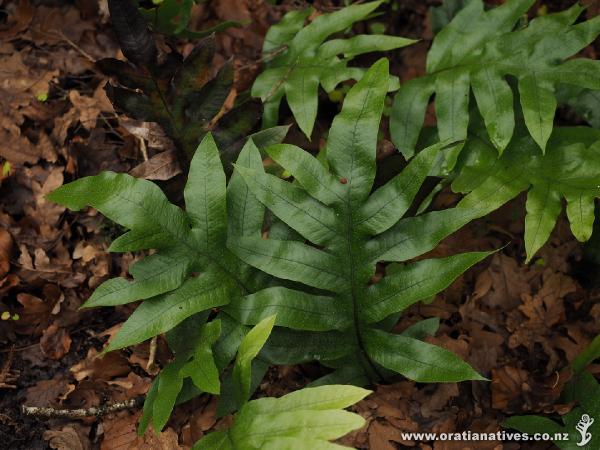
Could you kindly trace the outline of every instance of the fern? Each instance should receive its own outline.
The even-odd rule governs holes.
[[[213,432],[196,443],[193,449],[197,450],[214,448],[237,450],[270,449],[277,450],[297,448],[326,449],[346,448],[328,442],[364,425],[365,421],[360,416],[340,410],[353,404],[368,395],[370,391],[355,387],[345,386],[331,386],[304,389],[284,396],[278,399],[264,398],[248,402],[252,375],[252,364],[271,333],[276,317],[271,316],[265,318],[246,334],[240,344],[233,370],[233,388],[238,404],[241,408],[235,416],[233,424],[229,429]],[[152,402],[159,408],[168,399],[157,397]]]
[[[572,362],[570,369],[574,373],[571,379],[566,385],[561,400],[565,404],[575,402],[578,406],[562,417],[563,426],[551,419],[541,416],[513,416],[504,421],[502,425],[532,435],[536,433],[548,433],[552,436],[559,436],[568,435],[568,440],[552,439],[560,450],[574,450],[578,449],[593,450],[600,448],[600,424],[598,420],[600,416],[600,385],[591,373],[585,371],[586,367],[594,360],[600,357],[600,335]],[[587,430],[589,434],[587,444],[583,439],[583,437],[576,427],[581,419],[585,420],[584,415],[593,422]]]
[[[252,363],[269,335],[274,324],[274,317],[268,317],[246,333],[238,327],[233,334],[227,328],[227,320],[217,319],[204,324],[191,316],[189,326],[180,328],[167,335],[170,346],[175,350],[176,356],[174,360],[164,367],[154,381],[146,397],[143,413],[137,432],[142,436],[146,431],[150,421],[157,432],[164,427],[175,405],[189,399],[190,391],[194,396],[201,392],[221,394],[220,373],[235,355],[237,350],[237,355],[233,368],[233,377],[227,378],[226,389],[235,393],[232,409],[237,409],[246,403],[251,393],[257,387],[252,382]],[[195,388],[189,389],[184,388],[186,379],[191,379]],[[222,400],[232,393],[224,390]],[[264,370],[257,370],[260,378],[264,375]],[[233,347],[224,352],[222,347],[233,346]],[[226,359],[222,358],[226,352]]]
[[[566,210],[573,234],[580,241],[586,241],[591,237],[594,219],[594,199],[600,197],[600,131],[587,127],[555,128],[544,155],[536,152],[536,143],[524,130],[518,131],[515,137],[499,159],[482,125],[471,127],[474,131],[463,151],[459,176],[453,182],[452,187],[455,192],[470,193],[457,205],[469,208],[484,206],[491,212],[522,192],[527,191],[525,227],[525,245],[528,261],[533,257],[550,236],[562,207],[561,201],[564,197],[567,202]]]
[[[219,119],[218,125],[212,127],[212,122],[222,109],[233,85],[233,70],[229,61],[221,68],[215,77],[211,79],[211,64],[215,51],[214,37],[208,37],[200,41],[185,60],[175,51],[170,52],[159,65],[156,44],[145,20],[130,0],[109,0],[108,4],[114,28],[123,53],[132,64],[112,58],[107,58],[97,61],[97,66],[102,72],[117,79],[119,86],[108,83],[106,87],[107,95],[115,107],[136,119],[159,123],[183,152],[180,159],[186,167],[201,140],[210,129],[221,150],[223,161],[229,163],[236,159],[242,140],[259,120],[260,105],[243,97],[234,108]]]
[[[140,8],[141,13],[157,32],[168,35],[173,35],[189,39],[198,39],[206,37],[213,33],[219,32],[232,27],[240,27],[241,23],[233,21],[227,21],[221,22],[210,28],[199,31],[190,30],[188,27],[192,12],[192,7],[194,3],[200,3],[196,0],[163,0],[150,9]]]
[[[469,0],[444,0],[440,6],[433,6],[429,8],[431,26],[433,33],[436,34],[442,29],[449,24],[456,14],[465,7]]]
[[[246,325],[255,324],[267,315],[277,314],[276,328],[263,353],[263,358],[277,364],[288,364],[317,359],[339,370],[324,381],[361,383],[382,379],[389,370],[423,382],[474,380],[483,379],[473,369],[450,352],[419,340],[409,333],[402,335],[389,333],[397,315],[412,304],[431,297],[446,287],[461,273],[487,256],[487,252],[461,254],[442,259],[427,259],[397,267],[378,284],[369,285],[377,261],[403,262],[429,251],[443,238],[480,214],[478,209],[457,208],[400,220],[409,207],[424,179],[431,170],[443,144],[437,144],[421,152],[402,173],[370,195],[375,175],[375,156],[378,130],[389,80],[387,59],[376,63],[348,93],[341,112],[333,121],[327,145],[327,158],[330,170],[303,150],[291,145],[277,145],[268,149],[269,156],[295,177],[298,184],[291,184],[271,175],[245,167],[235,167],[254,195],[276,216],[315,246],[294,240],[263,239],[257,236],[230,239],[230,247],[242,260],[272,275],[304,284],[308,288],[299,290],[281,286],[270,287],[241,299],[235,299],[223,309]]]
[[[259,150],[250,139],[238,158],[237,168],[228,185],[214,138],[208,133],[194,154],[184,194],[186,210],[169,203],[159,188],[151,182],[109,172],[80,179],[55,190],[48,198],[75,211],[89,205],[129,230],[113,242],[109,251],[157,250],[129,268],[133,281],[122,278],[111,279],[99,286],[83,307],[111,306],[143,300],[104,351],[124,348],[165,332],[176,358],[161,371],[147,397],[140,432],[152,421],[156,431],[165,426],[173,406],[202,392],[221,393],[220,411],[221,415],[242,406],[256,387],[269,364],[314,359],[339,367],[343,381],[377,379],[389,369],[421,381],[453,381],[482,378],[452,353],[419,340],[437,328],[429,320],[397,336],[387,332],[395,315],[416,301],[433,296],[466,269],[489,253],[469,253],[440,260],[426,260],[389,269],[390,273],[379,285],[367,286],[377,260],[402,262],[429,251],[443,238],[481,213],[476,210],[456,209],[427,214],[398,222],[433,166],[441,144],[426,149],[396,178],[369,197],[374,176],[377,133],[389,80],[386,60],[378,62],[349,92],[341,114],[334,121],[327,149],[335,177],[306,152],[289,145],[271,147],[270,156],[291,172],[306,190],[264,173]],[[270,241],[261,239],[264,211],[263,201],[284,222],[326,251],[296,241],[274,240],[291,234],[273,224]],[[274,331],[274,344],[267,343],[260,358],[255,358],[274,322],[282,328]],[[246,263],[290,281],[278,281],[258,271]],[[232,370],[226,369],[239,347],[238,358]],[[245,326],[261,323],[265,324],[246,334]],[[210,311],[220,308],[216,320]],[[264,255],[276,253],[276,260]],[[300,347],[297,338],[306,339]]]
[[[48,199],[78,211],[89,204],[108,218],[129,230],[110,245],[109,252],[124,252],[156,249],[155,253],[136,262],[129,270],[134,280],[114,278],[102,283],[83,306],[88,307],[111,306],[144,300],[109,343],[106,352],[137,344],[165,332],[177,359],[162,371],[155,384],[159,396],[169,399],[161,402],[154,414],[155,429],[162,429],[186,379],[190,377],[197,389],[187,389],[193,394],[201,391],[218,393],[220,389],[219,376],[234,355],[244,330],[229,318],[223,316],[217,325],[214,321],[206,323],[211,310],[268,285],[270,280],[242,262],[226,248],[227,237],[261,235],[264,207],[251,195],[239,175],[234,175],[227,186],[225,175],[214,140],[209,133],[199,146],[192,161],[184,194],[186,205],[185,211],[169,202],[159,187],[148,181],[110,172],[77,180],[55,190]],[[238,159],[238,164],[260,171],[263,166],[258,150],[249,139]],[[214,363],[212,353],[213,344],[217,350]],[[146,402],[151,406],[153,397],[149,395]],[[194,374],[200,368],[205,374]]]
[[[429,99],[435,92],[435,106],[440,140],[466,140],[469,121],[469,99],[471,88],[479,110],[484,119],[490,140],[501,155],[512,138],[515,125],[512,88],[505,78],[509,75],[517,78],[519,96],[526,126],[537,145],[544,152],[553,127],[553,121],[557,104],[555,90],[558,82],[590,89],[600,89],[600,79],[597,75],[600,68],[599,61],[582,58],[566,60],[591,43],[600,34],[600,17],[574,24],[584,8],[577,4],[565,11],[535,18],[528,26],[514,30],[515,25],[535,0],[509,0],[498,7],[485,12],[482,0],[471,0],[435,38],[427,57],[427,75],[407,82],[397,93],[391,115],[391,132],[394,143],[407,158],[413,155]],[[460,148],[460,144],[449,157],[450,167]]]
[[[566,104],[574,112],[581,117],[591,126],[598,129],[600,128],[600,118],[599,114],[600,108],[600,92],[571,85],[560,85],[557,90],[557,99],[559,104]]]
[[[341,410],[369,395],[370,391],[352,386],[331,385],[300,390],[278,398],[267,397],[252,401],[243,406],[235,416],[233,425],[228,429],[211,433],[195,444],[192,450],[211,450],[215,449],[228,450],[281,450],[307,448],[318,450],[340,450],[348,448],[328,442],[341,437],[349,432],[362,427],[366,421],[359,415]]]
[[[382,35],[360,35],[347,39],[326,40],[329,36],[344,31],[354,23],[368,17],[382,2],[376,1],[358,5],[352,5],[333,13],[321,15],[304,27],[305,20],[315,11],[311,8],[287,13],[279,23],[271,27],[266,35],[263,47],[263,57],[268,60],[263,71],[257,78],[252,88],[252,95],[261,98],[264,103],[263,125],[268,128],[277,124],[281,99],[285,96],[288,104],[300,128],[310,140],[318,108],[318,89],[320,84],[328,92],[333,91],[337,84],[348,79],[360,80],[365,70],[357,67],[348,67],[348,63],[356,56],[364,53],[390,50],[410,45],[416,41],[404,38]],[[399,85],[396,78],[390,85],[390,90],[396,90]]]

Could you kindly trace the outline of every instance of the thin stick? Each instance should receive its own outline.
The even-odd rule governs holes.
[[[151,374],[155,374],[159,371],[155,361],[157,349],[157,336],[155,336],[151,339],[150,344],[149,353],[149,357],[146,368],[147,372]]]
[[[140,148],[143,158],[144,161],[148,161],[148,155],[145,141],[143,138],[139,137],[138,137]]]
[[[256,65],[261,63],[262,62],[271,60],[273,58],[279,54],[284,52],[285,51],[289,48],[287,45],[284,45],[279,48],[265,55],[260,58],[242,66],[238,67],[238,70],[245,70]]]
[[[144,397],[140,396],[123,402],[82,409],[57,409],[49,407],[39,407],[22,405],[22,414],[29,416],[34,416],[50,418],[71,418],[71,419],[87,417],[101,417],[105,415],[127,409],[132,409],[140,407],[143,403]]]
[[[97,61],[91,55],[86,52],[81,48],[74,42],[65,35],[63,31],[56,30],[52,29],[54,30],[48,30],[52,33],[54,33],[64,40],[67,43],[77,51],[84,57],[90,61],[91,63],[95,63]]]

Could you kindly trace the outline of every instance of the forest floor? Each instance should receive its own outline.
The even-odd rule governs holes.
[[[141,411],[134,409],[99,418],[71,419],[44,419],[22,416],[21,405],[80,408],[120,402],[145,394],[156,371],[149,363],[149,343],[96,358],[105,343],[136,306],[78,310],[94,289],[110,276],[124,276],[135,256],[110,254],[106,251],[117,230],[92,209],[76,214],[46,201],[44,196],[67,181],[106,170],[127,172],[165,149],[164,137],[155,129],[115,113],[102,88],[108,79],[94,68],[94,60],[120,54],[102,0],[1,1],[0,22],[0,295],[0,449],[187,449],[205,433],[231,419],[215,420],[215,400],[202,396],[177,408],[162,434],[137,437],[135,430]],[[521,197],[490,216],[476,221],[446,240],[434,251],[437,257],[468,250],[503,249],[473,268],[428,304],[414,305],[397,326],[398,331],[423,318],[440,317],[442,327],[431,341],[455,352],[492,381],[424,385],[400,379],[374,388],[374,394],[354,408],[367,419],[367,427],[346,437],[342,443],[361,449],[384,450],[413,448],[443,450],[550,449],[552,444],[438,442],[425,444],[402,440],[401,431],[451,432],[456,431],[495,432],[508,415],[528,413],[564,414],[573,406],[558,403],[564,381],[558,374],[600,331],[600,293],[594,267],[584,261],[582,247],[572,236],[565,218],[561,218],[549,241],[529,266],[524,263],[523,224],[524,202]],[[264,34],[286,11],[307,5],[285,1],[276,7],[261,0],[216,0],[194,9],[193,22],[204,28],[223,20],[238,20],[248,25],[218,33],[216,67],[233,56],[236,69],[236,91],[248,90],[260,68],[260,51]],[[440,1],[397,0],[397,9],[381,17],[389,34],[423,39],[419,44],[388,54],[393,72],[404,81],[422,73],[432,35],[428,10]],[[257,395],[280,395],[302,387],[323,372],[315,365],[271,368]],[[317,130],[325,130],[340,106],[322,95]],[[316,151],[321,142],[318,132],[310,144],[293,128],[287,140]],[[459,198],[447,190],[437,196],[433,208],[452,206]],[[573,1],[549,1],[532,9],[560,10]],[[163,365],[171,355],[159,338],[156,364]],[[168,178],[171,166],[153,167]],[[318,2],[320,9],[329,11],[337,5]],[[183,51],[190,51],[191,43],[177,42]],[[572,124],[570,116],[562,111],[560,120]],[[394,161],[380,160],[382,168]],[[585,50],[595,57],[595,48]],[[591,369],[600,374],[600,365]]]

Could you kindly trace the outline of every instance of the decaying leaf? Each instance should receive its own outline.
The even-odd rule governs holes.
[[[182,151],[178,161],[186,168],[198,145],[207,132],[211,130],[220,149],[226,165],[234,161],[241,146],[241,137],[246,136],[259,119],[259,105],[249,99],[240,98],[233,109],[219,119],[219,125],[213,126],[211,122],[220,112],[233,87],[233,70],[230,63],[224,64],[213,79],[211,65],[215,53],[214,36],[201,39],[185,59],[174,51],[168,54],[162,64],[158,62],[156,44],[145,20],[130,0],[110,0],[109,4],[114,27],[122,49],[129,62],[108,58],[97,61],[97,67],[106,74],[116,78],[120,86],[108,83],[106,92],[114,106],[135,119],[159,123]]]

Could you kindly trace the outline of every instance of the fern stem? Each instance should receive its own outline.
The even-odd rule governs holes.
[[[149,71],[150,76],[165,110],[169,118],[172,125],[172,129],[178,143],[178,147],[183,145],[182,135],[174,116],[164,95],[156,78],[152,72],[152,70]],[[192,155],[189,155],[185,148],[181,147],[177,153],[179,162],[184,173],[186,172],[190,162]]]
[[[354,333],[359,351],[359,356],[358,360],[371,384],[375,384],[384,380],[384,378],[377,368],[375,364],[368,355],[364,346],[362,332],[360,322],[360,314],[356,290],[356,272],[355,257],[352,243],[353,229],[353,225],[352,208],[347,204],[346,210],[347,222],[347,250],[350,269],[350,296],[352,301],[353,319]],[[378,378],[374,379],[373,374]]]

